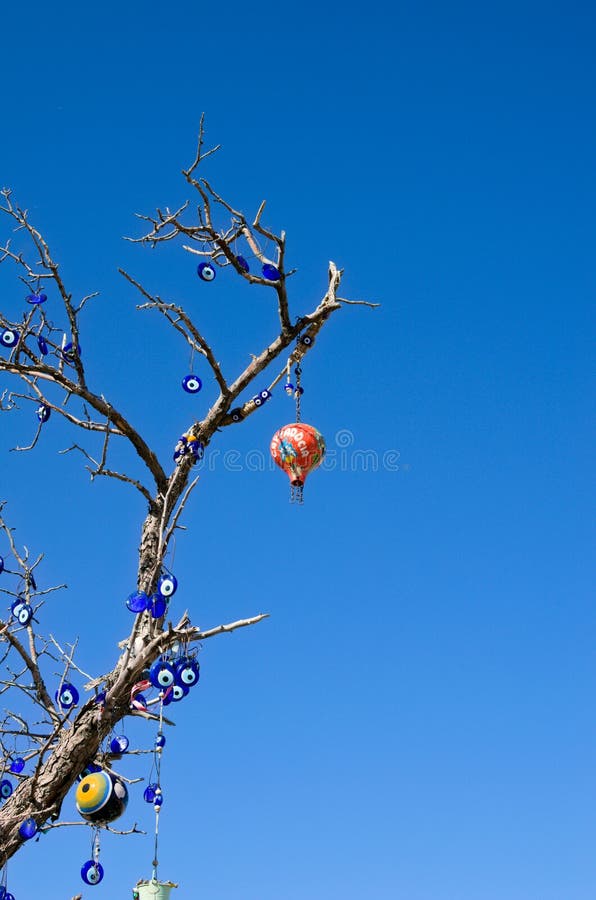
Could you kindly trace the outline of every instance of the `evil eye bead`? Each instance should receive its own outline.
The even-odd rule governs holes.
[[[4,900],[15,900],[14,894],[13,896],[12,893],[8,892],[7,892],[5,895]]]
[[[82,356],[81,346],[73,343],[74,342],[67,342],[59,352],[64,361],[69,364],[73,364],[76,358]]]
[[[44,293],[33,293],[28,295],[26,299],[27,302],[32,305],[41,305],[47,301],[47,295]]]
[[[5,347],[12,348],[18,343],[19,339],[19,334],[16,330],[7,328],[8,329],[4,329],[0,335],[0,343]]]
[[[166,738],[162,733],[158,733],[155,739],[155,748],[160,751],[166,744]]]
[[[159,594],[167,598],[171,597],[176,592],[178,584],[176,577],[170,573],[166,573],[159,578],[157,589]]]
[[[13,791],[13,786],[10,780],[6,779],[2,779],[0,782],[0,798],[4,800],[8,799],[12,795]]]
[[[298,340],[299,343],[306,347],[311,346],[314,342],[314,337],[308,334],[304,334],[299,337]]]
[[[272,396],[270,391],[267,389],[265,389],[261,391],[259,395],[263,402],[266,402]]]
[[[183,658],[177,662],[175,666],[176,674],[176,679],[178,683],[190,687],[194,685],[199,681],[200,673],[200,668],[198,663],[195,659]]]
[[[263,405],[263,401],[260,395],[256,395],[253,399],[253,404],[254,402],[255,406],[259,407]]]
[[[173,685],[172,694],[173,702],[179,702],[187,696],[189,692],[189,688],[185,685],[182,685],[177,683]]]
[[[236,257],[236,261],[238,266],[243,272],[248,273],[250,270],[249,265],[247,261],[243,256],[240,255]]]
[[[0,900],[5,900],[6,896],[6,889],[4,886],[0,885]]]
[[[167,706],[171,704],[173,700],[173,684],[159,692],[161,697],[163,706]]]
[[[82,778],[77,787],[75,795],[75,803],[78,811],[86,821],[103,824],[113,821],[123,813],[128,803],[128,791],[125,784],[117,776],[102,770]]]
[[[11,610],[18,623],[23,626],[28,625],[33,616],[33,610],[30,604],[20,599],[16,599],[11,605]]]
[[[159,790],[159,785],[156,783],[150,783],[145,789],[143,795],[144,800],[148,803],[153,804],[157,795],[157,791]]]
[[[168,600],[164,597],[157,593],[154,593],[151,598],[149,608],[152,618],[157,619],[161,618],[167,612]]]
[[[239,422],[245,417],[241,408],[236,408],[232,410],[231,409],[230,414],[232,421]]]
[[[111,740],[110,745],[110,751],[115,754],[125,753],[128,749],[130,743],[128,738],[124,735],[117,735]]]
[[[19,827],[19,834],[22,839],[28,840],[34,837],[37,832],[37,825],[35,821],[31,816],[23,821]]]
[[[106,697],[106,693],[107,692],[103,691],[97,694],[93,701],[95,705],[103,707],[105,704]]]
[[[156,795],[153,804],[156,811],[160,809],[163,804],[163,795],[160,790]]]
[[[197,270],[198,276],[204,281],[210,282],[214,280],[216,276],[216,270],[211,264],[206,262],[203,262],[198,265]]]
[[[25,766],[25,760],[20,757],[15,757],[12,761],[10,767],[10,773],[18,774],[22,772]]]
[[[36,410],[36,414],[39,422],[43,424],[49,420],[51,413],[51,409],[47,406],[45,404],[41,404]]]
[[[281,274],[278,268],[271,264],[264,264],[262,268],[263,277],[268,280],[273,281],[279,281],[281,278]]]
[[[126,601],[126,606],[131,612],[138,613],[142,612],[148,608],[150,601],[148,595],[143,591],[136,591],[129,595]]]
[[[294,394],[294,390],[295,390],[294,386],[291,382],[287,382],[284,387],[285,392],[290,396]]]
[[[159,688],[167,688],[173,686],[175,679],[175,671],[172,664],[162,659],[158,659],[151,665],[149,673],[149,678],[154,687]]]
[[[48,355],[49,351],[48,345],[45,339],[42,335],[39,335],[37,339],[38,346],[40,353],[44,356]]]
[[[194,394],[198,393],[202,387],[202,381],[197,375],[193,374],[188,374],[183,378],[182,383],[182,387],[187,393]]]
[[[69,710],[77,704],[79,700],[79,692],[73,684],[65,682],[55,694],[55,698],[60,707],[64,710]]]
[[[131,708],[141,711],[147,711],[147,701],[145,696],[141,693],[138,693],[131,702]]]
[[[101,863],[89,859],[81,868],[81,877],[84,883],[93,886],[99,884],[102,880],[104,876],[104,870]]]

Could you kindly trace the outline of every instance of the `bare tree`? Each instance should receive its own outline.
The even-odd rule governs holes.
[[[202,118],[196,156],[183,174],[196,202],[196,215],[191,216],[190,200],[175,210],[157,209],[154,215],[142,215],[145,234],[131,240],[154,247],[166,241],[182,241],[185,250],[199,258],[202,278],[210,279],[219,268],[230,268],[241,281],[269,289],[276,303],[280,329],[243,370],[231,377],[223,372],[216,353],[184,306],[164,300],[127,271],[119,270],[140,296],[139,310],[155,310],[209,366],[220,393],[203,419],[191,423],[175,448],[174,463],[165,468],[140,431],[89,381],[84,362],[81,314],[95,293],[77,300],[67,286],[48,243],[7,189],[3,190],[0,209],[12,223],[17,236],[0,246],[0,262],[12,263],[28,293],[28,309],[20,321],[10,321],[0,312],[0,372],[15,379],[15,387],[0,395],[0,409],[7,412],[21,403],[35,403],[39,422],[33,442],[16,450],[31,452],[49,415],[62,416],[73,428],[99,435],[96,457],[75,441],[69,449],[82,455],[92,478],[103,476],[115,479],[141,493],[148,507],[140,529],[137,588],[140,597],[154,597],[164,570],[164,558],[195,484],[193,465],[219,433],[249,417],[283,378],[313,347],[318,333],[344,304],[365,302],[338,296],[342,272],[332,261],[329,265],[327,291],[310,313],[293,321],[288,292],[292,270],[286,270],[286,237],[263,226],[264,201],[251,222],[225,200],[198,171],[217,148],[205,150]],[[84,673],[75,657],[76,645],[62,645],[53,637],[42,637],[36,624],[36,612],[54,588],[38,589],[36,575],[42,556],[33,556],[18,543],[0,504],[0,525],[10,549],[0,580],[0,590],[10,597],[13,614],[0,624],[0,656],[9,676],[0,682],[5,711],[0,727],[0,772],[11,770],[16,786],[0,807],[0,867],[17,852],[30,832],[60,826],[61,800],[90,761],[109,768],[113,757],[102,748],[105,739],[124,716],[158,717],[152,709],[134,702],[136,688],[152,662],[178,644],[189,645],[260,622],[267,614],[263,613],[201,631],[185,615],[174,624],[155,605],[139,612],[112,668],[98,679]],[[111,467],[110,450],[114,440],[127,442],[141,462],[142,478]],[[61,702],[73,670],[86,676],[88,696],[79,703]],[[59,328],[45,314],[44,299],[49,284],[61,299],[66,328]],[[267,390],[246,401],[240,398],[264,370],[272,371]],[[51,693],[44,672],[47,661],[60,666],[62,677],[57,696]],[[14,736],[25,739],[26,774],[14,765]],[[251,265],[235,252],[239,241],[248,247]]]

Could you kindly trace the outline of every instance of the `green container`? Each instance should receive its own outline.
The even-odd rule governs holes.
[[[150,881],[139,882],[135,887],[133,891],[133,898],[140,900],[169,900],[171,889],[178,886],[171,882],[163,883],[153,879]]]

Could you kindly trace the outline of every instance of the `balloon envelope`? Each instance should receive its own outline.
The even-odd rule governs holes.
[[[319,431],[313,427],[304,423],[292,423],[284,426],[275,433],[271,441],[270,450],[272,456],[277,465],[287,473],[293,486],[299,487],[303,485],[307,475],[321,463],[325,454],[325,442]]]

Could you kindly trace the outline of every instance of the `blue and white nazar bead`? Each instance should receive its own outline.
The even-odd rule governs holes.
[[[253,402],[257,407],[263,405],[272,395],[268,389],[264,389],[252,398]]]
[[[201,262],[197,267],[197,271],[198,275],[201,280],[209,282],[214,280],[216,276],[216,272],[215,268],[211,264],[206,262]]]
[[[81,876],[83,881],[88,885],[93,886],[100,883],[104,876],[104,870],[102,866],[98,861],[92,860],[87,860],[81,868]]]
[[[163,573],[159,579],[157,587],[157,590],[160,595],[166,598],[170,597],[176,592],[178,584],[176,577],[170,573]]]
[[[155,688],[162,689],[170,687],[175,683],[175,670],[173,665],[169,661],[159,658],[151,665],[149,672],[149,679]]]
[[[183,657],[175,663],[175,671],[176,683],[191,687],[199,681],[200,675],[200,667],[197,660],[189,657]]]
[[[62,710],[69,710],[77,704],[79,700],[79,692],[73,684],[66,682],[64,682],[56,693],[55,698]]]
[[[39,421],[42,424],[48,421],[50,417],[51,413],[51,408],[46,405],[42,403],[36,410],[36,414]]]
[[[28,295],[26,299],[27,302],[32,305],[41,305],[47,301],[47,295],[44,293],[33,293]]]
[[[11,348],[17,345],[20,336],[18,331],[10,328],[5,328],[0,334],[0,344],[7,348]]]
[[[202,382],[200,378],[196,375],[191,373],[185,376],[182,381],[182,386],[185,392],[193,394],[197,393],[201,390],[202,386]]]
[[[30,604],[21,598],[17,598],[11,605],[11,612],[20,625],[25,626],[29,624],[33,616],[33,610]]]

